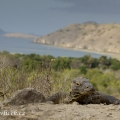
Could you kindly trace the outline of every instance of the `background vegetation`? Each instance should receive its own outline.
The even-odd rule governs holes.
[[[32,87],[42,92],[46,97],[50,95],[59,91],[69,92],[70,88],[70,83],[72,79],[76,77],[81,76],[88,78],[97,90],[108,94],[113,95],[118,98],[120,98],[120,74],[119,76],[120,68],[120,61],[114,58],[107,58],[106,56],[102,56],[99,58],[93,58],[89,55],[85,55],[85,56],[79,58],[65,57],[59,57],[55,58],[55,57],[49,55],[45,55],[41,56],[36,54],[27,54],[29,55],[21,54],[11,54],[5,51],[0,53],[0,100],[7,98],[13,92],[19,89],[25,88],[28,87]]]

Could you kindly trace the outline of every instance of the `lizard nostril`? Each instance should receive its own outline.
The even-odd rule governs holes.
[[[79,85],[81,84],[77,82],[76,85],[80,86]]]

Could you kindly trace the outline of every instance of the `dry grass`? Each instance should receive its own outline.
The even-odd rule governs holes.
[[[59,91],[68,91],[70,88],[70,79],[71,77],[69,71],[67,74],[67,71],[63,72],[63,71],[56,72],[51,69],[51,66],[52,62],[46,65],[47,64],[40,63],[40,64],[37,69],[34,69],[30,70],[28,66],[22,67],[22,64],[21,67],[17,67],[11,66],[11,62],[8,62],[6,67],[5,63],[1,60],[0,61],[1,65],[0,66],[0,100],[4,100],[5,99],[11,95],[11,93],[15,92],[17,90],[29,87],[37,90],[44,94],[45,97],[47,97],[54,93],[58,92]],[[66,84],[67,82],[67,86]]]
[[[4,67],[6,68],[0,70],[0,96],[4,99],[10,95],[11,93],[16,91],[17,90],[29,87],[34,88],[37,90],[38,90],[45,94],[45,96],[48,96],[50,93],[51,89],[51,85],[50,81],[51,79],[50,74],[47,69],[41,70],[43,71],[39,70],[34,70],[31,72],[29,72],[29,69],[25,68],[17,68],[6,66],[8,67]],[[32,72],[32,76],[31,74]]]

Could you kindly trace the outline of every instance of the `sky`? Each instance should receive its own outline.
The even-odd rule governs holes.
[[[0,28],[5,31],[8,32],[17,32],[30,34],[41,35],[40,36],[52,33],[53,32],[70,24],[80,24],[89,21],[93,21],[99,23],[120,23],[120,0],[0,0]]]

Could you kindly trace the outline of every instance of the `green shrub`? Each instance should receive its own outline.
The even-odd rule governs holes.
[[[87,68],[84,66],[81,66],[79,67],[80,71],[81,74],[86,74],[87,72]]]

